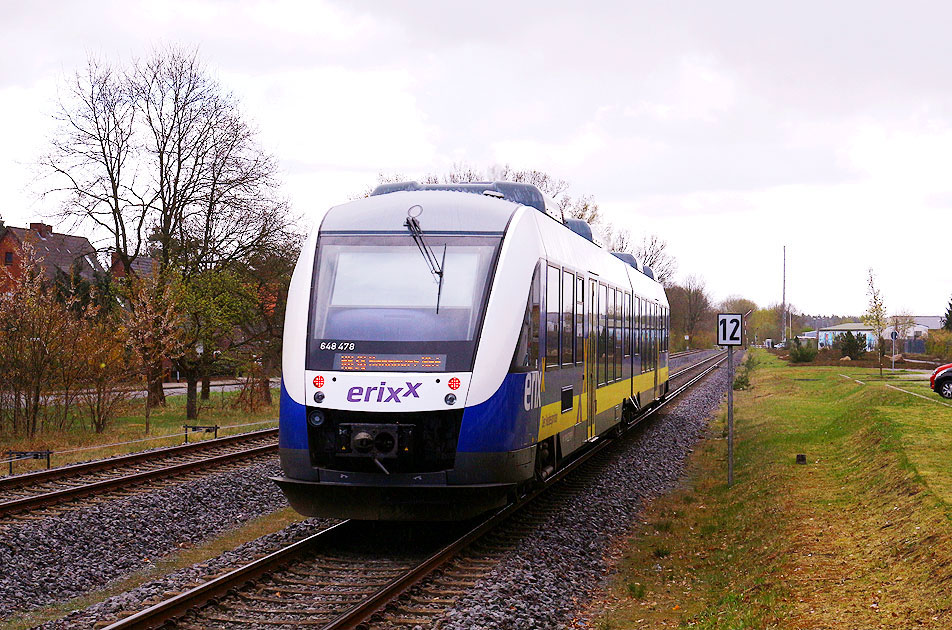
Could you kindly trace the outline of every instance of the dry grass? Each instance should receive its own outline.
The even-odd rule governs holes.
[[[168,396],[166,407],[151,410],[150,433],[145,435],[144,401],[136,400],[128,407],[126,413],[115,420],[104,433],[98,434],[77,424],[70,429],[62,432],[51,431],[39,434],[35,438],[0,436],[0,459],[6,459],[2,452],[8,449],[24,451],[31,450],[51,450],[55,453],[72,449],[140,440],[144,438],[162,438],[119,446],[110,446],[74,453],[54,454],[52,460],[53,466],[183,443],[182,426],[185,422],[185,395]],[[209,400],[202,403],[198,420],[189,424],[220,425],[219,436],[276,426],[279,406],[279,390],[272,390],[273,404],[250,413],[231,405],[238,392],[213,392]],[[14,462],[14,472],[18,473],[45,468],[45,461],[28,461]],[[189,442],[213,437],[213,434],[195,433],[189,436]],[[266,420],[274,422],[254,426],[229,429],[228,427]],[[0,465],[0,475],[9,474],[8,464]]]
[[[896,628],[952,628],[952,450],[952,409],[887,389],[877,381],[863,386],[839,376],[839,368],[791,368],[760,353],[764,365],[753,373],[753,390],[736,393],[736,485],[726,489],[724,418],[720,418],[692,457],[690,478],[682,489],[651,504],[636,534],[625,544],[618,574],[607,601],[594,604],[594,610],[608,610],[595,622],[598,628]],[[809,465],[795,465],[796,453],[806,453]],[[872,370],[854,372],[861,381],[870,378]]]

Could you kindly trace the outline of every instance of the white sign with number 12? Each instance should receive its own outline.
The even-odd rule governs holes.
[[[724,346],[739,346],[743,344],[743,316],[740,314],[728,314],[722,313],[718,314],[717,327],[717,345]]]

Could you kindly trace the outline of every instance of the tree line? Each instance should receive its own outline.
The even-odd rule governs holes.
[[[148,391],[145,410],[164,404],[163,380],[169,360],[187,382],[187,418],[198,416],[198,385],[228,364],[256,374],[259,383],[241,396],[271,400],[268,379],[278,366],[287,284],[301,243],[286,201],[280,195],[276,159],[261,148],[254,128],[245,120],[236,97],[224,89],[192,51],[170,47],[121,67],[95,58],[71,77],[57,105],[58,128],[42,161],[46,197],[59,203],[61,220],[101,237],[115,263],[111,271],[90,281],[77,276],[51,279],[25,244],[23,272],[0,304],[0,343],[8,347],[1,360],[13,363],[0,382],[0,429],[33,435],[45,426],[68,425],[74,392],[103,391],[89,425],[99,432],[115,403],[104,392],[128,396],[119,385],[137,374]]]

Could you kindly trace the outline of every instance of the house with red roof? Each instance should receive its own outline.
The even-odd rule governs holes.
[[[43,270],[48,279],[53,280],[59,272],[69,275],[75,267],[81,276],[88,280],[93,280],[95,275],[104,271],[98,259],[96,250],[85,237],[54,232],[51,226],[44,223],[30,223],[29,229],[4,225],[0,221],[0,260],[6,273],[0,275],[0,289],[6,290],[12,279],[17,279],[22,272],[23,248],[26,243],[31,244]]]

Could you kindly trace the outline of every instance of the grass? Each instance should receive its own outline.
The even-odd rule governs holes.
[[[952,409],[885,387],[887,383],[934,397],[925,381],[908,381],[916,372],[888,374],[885,383],[878,380],[878,370],[843,367],[793,367],[760,351],[750,390],[735,393],[735,486],[726,488],[726,416],[716,418],[706,439],[695,449],[684,487],[648,505],[641,524],[623,547],[616,579],[595,626],[602,628],[798,629],[813,628],[952,628]],[[806,454],[807,466],[795,464],[797,453]],[[839,374],[866,382],[864,386]]]
[[[166,406],[151,410],[149,435],[145,434],[144,400],[131,401],[125,414],[113,421],[102,434],[97,434],[77,421],[72,427],[64,431],[49,431],[38,434],[35,438],[0,436],[0,459],[6,459],[1,453],[8,449],[24,451],[31,450],[53,450],[52,465],[57,466],[69,463],[133,452],[157,447],[177,445],[184,441],[182,425],[186,423],[185,395],[166,396]],[[272,389],[272,406],[263,407],[252,413],[231,406],[239,392],[213,392],[208,401],[202,401],[198,420],[188,424],[219,425],[218,437],[277,425],[279,390]],[[26,460],[14,462],[14,474],[45,468],[45,461]],[[215,434],[191,433],[188,441],[213,438]],[[60,451],[91,447],[99,447],[72,453],[55,454]],[[144,438],[157,438],[119,446],[107,446],[121,442],[130,442]],[[234,425],[274,420],[257,426],[238,427]],[[0,475],[8,474],[9,466],[0,464]]]
[[[80,610],[111,597],[125,592],[179,570],[218,556],[247,542],[280,530],[293,523],[305,519],[289,508],[253,519],[240,527],[194,547],[182,549],[159,559],[143,558],[143,566],[140,570],[125,578],[112,583],[107,587],[63,603],[34,610],[0,623],[0,630],[23,630],[64,616],[75,610]]]

